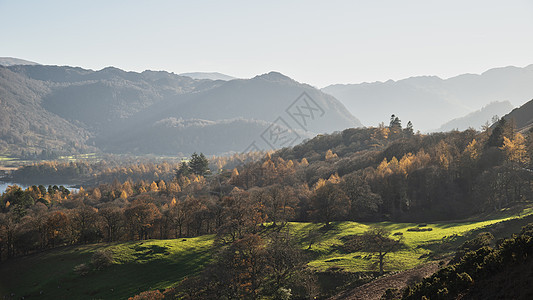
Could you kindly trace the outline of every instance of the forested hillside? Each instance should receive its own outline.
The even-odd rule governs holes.
[[[508,114],[503,117],[510,122],[514,122],[516,127],[520,130],[525,131],[529,130],[533,125],[533,99],[518,108],[515,109]]]

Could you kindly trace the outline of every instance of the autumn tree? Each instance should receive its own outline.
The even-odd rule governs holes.
[[[207,282],[202,285],[207,286],[205,298],[222,299],[255,299],[259,298],[260,289],[265,283],[267,271],[267,259],[265,243],[259,235],[253,234],[247,234],[222,249],[216,257],[214,263],[207,267],[203,277]]]
[[[110,242],[115,241],[119,239],[121,230],[124,226],[124,214],[122,209],[116,206],[109,205],[99,209],[98,214],[99,215],[105,230],[107,241]]]
[[[315,190],[311,203],[312,207],[312,214],[315,220],[323,223],[327,227],[329,226],[331,221],[340,219],[346,214],[349,209],[349,203],[348,198],[342,189],[336,184],[330,182],[326,182]]]
[[[224,209],[222,219],[223,217],[222,225],[218,229],[217,235],[219,240],[223,243],[236,240],[243,237],[246,233],[255,233],[257,230],[257,226],[265,221],[258,207],[259,203],[251,201],[249,192],[238,188],[234,188],[229,195],[223,198]]]
[[[154,203],[148,203],[144,201],[140,201],[138,200],[129,205],[125,210],[124,213],[125,218],[130,230],[131,237],[133,238],[136,233],[139,239],[148,239],[150,230],[153,226],[154,222],[159,216],[160,212],[157,208]]]
[[[529,164],[530,158],[527,152],[526,141],[523,135],[519,133],[515,133],[512,139],[506,138],[508,137],[503,137],[503,146],[500,148],[506,153],[507,160],[518,165],[523,166]]]
[[[77,239],[82,243],[95,242],[101,238],[102,234],[99,227],[99,217],[95,208],[94,208],[85,205],[75,210],[71,218],[72,223],[77,235]]]
[[[267,220],[272,222],[274,226],[279,225],[284,226],[289,219],[294,216],[295,207],[296,205],[297,199],[292,188],[288,187],[283,187],[279,185],[273,185],[266,188],[264,192],[266,197],[262,203],[263,203],[266,212]]]
[[[363,251],[371,253],[377,256],[378,261],[377,261],[379,269],[380,274],[384,273],[385,260],[386,256],[392,252],[398,251],[402,245],[402,237],[396,239],[390,238],[391,233],[383,228],[377,227],[365,232],[362,236],[362,241]]]

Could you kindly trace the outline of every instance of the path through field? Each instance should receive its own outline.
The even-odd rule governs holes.
[[[423,278],[429,276],[438,270],[439,266],[438,262],[432,262],[415,268],[379,278],[373,281],[330,298],[330,300],[344,299],[349,300],[379,300],[386,290],[390,288],[402,289],[407,286],[408,282],[414,278]]]

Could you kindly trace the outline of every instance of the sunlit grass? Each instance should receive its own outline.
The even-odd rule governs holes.
[[[408,231],[409,228],[419,227],[418,223],[396,223],[388,222],[368,223],[346,222],[333,223],[330,230],[324,231],[320,230],[321,225],[308,223],[290,223],[291,230],[303,249],[307,249],[309,244],[306,236],[310,230],[318,230],[319,236],[316,243],[312,245],[311,250],[307,250],[314,257],[308,265],[322,271],[332,267],[339,267],[347,271],[357,272],[375,270],[375,260],[369,258],[369,253],[363,252],[345,253],[340,248],[343,244],[341,238],[350,235],[361,234],[373,227],[382,227],[394,233],[402,233],[394,237],[402,236],[404,248],[397,252],[388,255],[386,270],[391,271],[405,270],[426,262],[431,259],[431,253],[436,251],[434,246],[445,245],[446,242],[457,240],[474,230],[479,230],[501,222],[523,217],[533,214],[533,208],[527,208],[518,215],[507,214],[504,210],[491,219],[483,221],[455,222],[444,222],[424,224],[424,228],[429,228],[433,230],[421,232]],[[441,255],[453,253],[453,248],[442,247],[436,254]],[[457,246],[457,242],[452,245]]]
[[[33,255],[22,257],[3,263],[0,268],[0,295],[15,293],[17,297],[34,295],[44,299],[124,299],[128,297],[150,289],[163,289],[171,287],[179,282],[186,276],[191,275],[201,270],[210,258],[209,250],[213,241],[213,236],[204,236],[196,238],[163,240],[153,240],[112,244],[99,244],[60,248]],[[85,276],[78,275],[72,269],[77,265],[90,262],[93,253],[100,249],[108,249],[113,252],[114,264],[104,270],[91,272]]]

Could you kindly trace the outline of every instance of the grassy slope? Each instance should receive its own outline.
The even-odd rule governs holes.
[[[185,277],[198,271],[209,261],[208,251],[213,240],[213,236],[203,236],[197,238],[169,240],[154,240],[139,242],[132,242],[117,244],[100,244],[61,248],[25,257],[21,257],[7,262],[0,265],[0,296],[16,293],[17,299],[21,296],[39,295],[40,291],[44,291],[40,298],[53,299],[123,299],[149,289],[161,289],[170,287]],[[106,269],[99,271],[93,271],[87,275],[82,277],[73,272],[74,266],[89,262],[93,251],[106,248],[111,249],[114,254],[114,264]]]
[[[37,295],[43,290],[41,298],[54,299],[123,299],[149,289],[163,289],[173,286],[186,276],[199,271],[209,260],[209,249],[213,241],[213,236],[204,236],[195,238],[170,240],[155,240],[114,244],[102,244],[65,247],[7,261],[0,265],[0,296],[14,293],[19,297],[23,295]],[[325,270],[331,267],[339,267],[347,271],[365,271],[372,270],[373,260],[368,259],[368,253],[343,253],[337,246],[342,244],[341,237],[361,233],[373,226],[382,226],[394,232],[402,232],[407,247],[399,252],[390,255],[387,271],[408,269],[428,261],[431,258],[420,256],[431,253],[444,254],[450,252],[464,240],[469,232],[483,230],[488,227],[503,226],[496,224],[518,217],[510,212],[503,212],[497,215],[485,216],[486,220],[482,221],[453,222],[428,224],[434,230],[427,232],[407,232],[408,228],[415,227],[419,224],[382,222],[374,223],[341,222],[333,224],[333,229],[321,233],[318,243],[313,245],[310,252],[313,258],[309,265],[318,270]],[[103,248],[112,249],[115,263],[110,267],[101,271],[94,271],[83,277],[73,273],[73,266],[89,262],[93,252]],[[318,230],[321,225],[308,223],[290,223],[290,230],[301,244],[303,249],[307,248],[306,234],[311,230]],[[521,219],[512,221],[518,228],[533,215],[533,208],[521,212]]]
[[[340,250],[338,246],[342,245],[341,237],[356,234],[360,234],[374,226],[380,226],[389,230],[393,233],[399,232],[403,233],[405,248],[389,255],[386,270],[391,271],[405,270],[426,262],[437,256],[448,254],[465,241],[468,234],[473,231],[481,231],[485,228],[493,227],[498,223],[517,218],[523,218],[533,214],[533,208],[527,208],[518,215],[510,212],[501,212],[495,215],[487,216],[485,221],[476,221],[430,223],[425,227],[432,228],[432,231],[420,232],[410,232],[406,230],[419,225],[414,223],[393,223],[389,222],[371,223],[342,222],[333,224],[333,229],[323,233],[319,244],[313,245],[311,249],[313,253],[314,258],[309,265],[319,270],[325,270],[331,267],[339,267],[347,271],[362,271],[375,270],[374,263],[367,253],[362,252],[346,253]],[[301,242],[305,243],[305,234],[311,230],[317,230],[320,226],[316,224],[302,223],[291,223],[293,232],[298,236]]]

